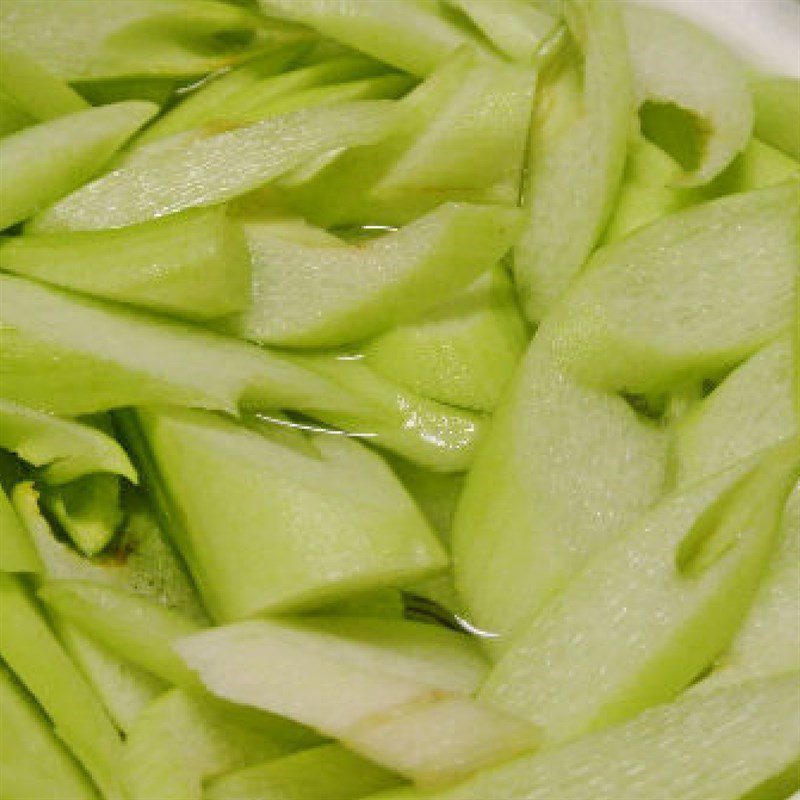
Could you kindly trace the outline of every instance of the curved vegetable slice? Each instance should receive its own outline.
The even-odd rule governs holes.
[[[283,356],[208,332],[204,329],[143,314],[30,282],[19,277],[4,275],[0,277],[0,370],[3,397],[16,402],[60,414],[81,414],[139,404],[162,404],[190,405],[235,412],[240,403],[274,407],[353,409],[353,398],[327,380]]]
[[[93,473],[101,472],[112,473],[128,478],[133,483],[137,482],[136,472],[127,455],[117,442],[101,430],[89,425],[43,413],[0,398],[0,446],[15,453],[23,460],[41,469],[41,477],[50,484],[63,484]]]
[[[34,546],[18,517],[2,486],[0,486],[0,572],[14,573],[19,572],[28,572],[33,573],[41,571],[42,566]]]
[[[358,341],[428,310],[434,303],[469,284],[482,272],[493,266],[510,249],[520,222],[517,210],[466,204],[448,204],[401,229],[371,241],[348,246],[334,238],[330,247],[294,241],[275,235],[271,226],[250,225],[246,228],[254,266],[254,295],[252,308],[229,323],[225,327],[249,339],[277,344],[309,346],[333,346]]]
[[[700,186],[708,183],[725,169],[746,146],[753,128],[753,105],[744,67],[722,44],[684,19],[662,10],[631,4],[625,6],[624,16],[634,74],[640,99],[673,104],[695,116],[704,129],[700,165],[680,178],[675,183],[686,186]]]
[[[196,209],[124,228],[98,231],[79,231],[16,237],[0,243],[0,269],[96,296],[190,318],[216,317],[243,310],[250,301],[250,259],[244,237],[238,225],[227,219],[224,207]]]
[[[788,797],[800,784],[797,778],[796,761],[800,745],[798,673],[790,674],[728,688],[699,697],[689,693],[676,702],[648,710],[631,721],[582,738],[574,742],[488,770],[444,791],[423,793],[405,788],[376,795],[369,800],[479,800],[520,797],[530,800],[553,800],[557,798],[591,798],[595,800],[640,800],[658,797],[673,800],[737,800],[744,798]]]
[[[800,473],[800,439],[774,448],[756,466],[740,465],[686,491],[670,496],[641,517],[628,531],[609,545],[544,608],[534,616],[490,674],[480,694],[484,699],[541,725],[549,741],[559,742],[626,718],[654,704],[670,700],[708,666],[733,637],[751,603],[774,546],[786,499]]]
[[[751,85],[755,107],[755,132],[761,139],[800,161],[800,80],[791,78],[768,77],[756,79]]]
[[[632,81],[620,6],[599,0],[575,0],[567,5],[571,30],[580,47],[584,58],[582,100],[570,100],[570,71],[554,85],[540,89],[539,110],[531,132],[530,180],[526,190],[526,204],[529,215],[528,225],[515,249],[514,272],[524,310],[531,321],[539,321],[581,269],[596,243],[613,209],[616,193],[623,174],[633,103]],[[548,91],[568,95],[563,104],[578,107],[566,114],[578,117],[565,125],[557,125],[555,131],[547,119]]]
[[[393,101],[375,100],[341,104],[331,108],[308,109],[214,135],[187,136],[181,133],[137,153],[131,161],[79,189],[37,218],[32,225],[36,231],[71,230],[92,230],[130,225],[190,208],[220,204],[266,184],[292,169],[333,150],[374,143],[390,131],[396,119]]]
[[[3,171],[3,179],[0,185],[0,230],[25,219],[68,194],[96,175],[122,145],[158,111],[157,106],[144,102],[127,102],[83,110],[26,128],[0,140],[0,161]]]

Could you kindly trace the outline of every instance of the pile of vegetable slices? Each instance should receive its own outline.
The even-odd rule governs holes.
[[[800,82],[755,74],[712,37],[662,10],[607,0],[2,0],[0,21],[0,798],[18,800],[781,800],[800,787],[800,300]]]

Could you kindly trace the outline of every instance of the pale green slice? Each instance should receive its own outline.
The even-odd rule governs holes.
[[[189,318],[217,317],[243,310],[250,302],[250,260],[244,237],[238,225],[227,218],[223,206],[192,210],[132,226],[113,230],[68,232],[17,237],[0,243],[0,269],[51,284],[96,296]]]
[[[263,13],[310,25],[322,34],[415,75],[426,76],[443,63],[453,50],[466,43],[480,48],[479,40],[447,20],[429,5],[399,0],[258,0]]]
[[[755,130],[757,135],[766,142],[779,149],[796,159],[800,160],[800,81],[792,78],[774,77],[765,77],[754,80],[751,86],[755,107]]]
[[[514,272],[523,307],[530,320],[538,321],[561,295],[584,265],[614,208],[615,196],[623,174],[633,101],[632,79],[621,12],[618,4],[592,0],[579,0],[567,4],[567,17],[583,57],[583,83],[577,99],[568,100],[575,93],[571,77],[564,86],[557,82],[551,89],[557,94],[567,93],[566,106],[576,106],[571,124],[559,125],[554,131],[547,115],[548,94],[543,89],[537,102],[539,111],[531,131],[530,178],[525,194],[530,221],[514,251]]]
[[[112,437],[93,425],[58,417],[0,399],[0,446],[15,453],[23,460],[39,468],[39,476],[50,484],[63,484],[93,473],[102,472],[118,474],[135,483],[137,479],[136,472],[124,450]]]
[[[240,403],[265,408],[353,408],[353,399],[325,379],[281,355],[215,334],[202,328],[130,310],[34,283],[16,276],[2,275],[0,279],[0,382],[3,396],[10,401],[60,414],[80,414],[139,404],[166,403],[204,407],[235,412]]]
[[[699,164],[675,182],[685,186],[698,186],[706,184],[723,171],[747,144],[753,128],[753,105],[744,66],[724,45],[683,18],[662,10],[631,4],[625,7],[624,18],[639,100],[673,104],[693,115],[703,130]]]
[[[112,800],[124,800],[125,794],[120,781],[118,766],[122,757],[122,741],[95,693],[71,661],[51,631],[19,577],[0,573],[0,654],[6,663],[40,703],[52,721],[57,734],[67,745],[97,783],[104,796]]]
[[[200,75],[230,64],[252,52],[260,44],[254,37],[261,23],[256,15],[234,5],[206,0],[115,0],[111,5],[102,0],[72,0],[66,3],[43,0],[7,0],[0,10],[0,23],[2,43],[11,42],[56,75],[67,81],[149,75]]]
[[[142,712],[128,735],[121,767],[131,800],[201,800],[203,780],[222,773],[283,756],[315,742],[315,738],[283,720],[222,702],[202,693],[176,689],[163,694]]]
[[[36,550],[25,529],[18,518],[14,509],[2,486],[0,486],[0,572],[16,573],[21,572],[35,573],[41,571],[42,566]]]
[[[479,696],[541,725],[549,742],[560,742],[627,718],[654,704],[671,700],[702,671],[731,640],[748,609],[777,540],[783,507],[800,471],[799,442],[791,442],[773,450],[754,467],[742,464],[690,489],[667,497],[610,543],[556,597],[527,623],[489,676]]]
[[[650,709],[631,721],[585,737],[567,745],[513,761],[478,775],[448,790],[426,793],[403,789],[374,796],[374,800],[486,800],[490,798],[524,798],[528,800],[642,800],[656,797],[660,800],[738,800],[744,797],[762,800],[788,797],[800,784],[797,773],[797,755],[800,748],[800,727],[796,724],[800,710],[799,673],[730,687],[701,697],[688,695],[676,702]]]
[[[559,22],[557,18],[528,0],[445,0],[450,6],[464,13],[500,51],[513,60],[526,64],[534,64],[545,40],[555,32]]]
[[[208,413],[165,411],[139,411],[138,420],[164,491],[167,508],[179,523],[170,530],[189,567],[208,608],[216,619],[230,620],[257,613],[318,605],[347,595],[429,574],[445,566],[446,556],[414,504],[380,458],[360,444],[342,436],[319,434],[311,440],[317,452],[310,455]]]
[[[206,631],[181,640],[174,646],[210,691],[219,696],[287,716],[340,739],[347,747],[386,767],[423,783],[457,779],[459,775],[536,747],[537,732],[518,719],[477,702],[453,687],[452,680],[430,676],[422,663],[411,672],[388,653],[342,636],[317,631],[311,626],[281,622],[251,621]],[[271,664],[269,671],[258,668],[259,664]]]
[[[497,405],[527,344],[527,329],[517,308],[512,286],[503,266],[498,264],[492,271],[481,276],[473,284],[437,306],[418,320],[394,327],[370,342],[364,351],[368,365],[378,373],[418,394],[446,404],[482,411],[492,411]]]
[[[37,706],[35,702],[16,681],[4,665],[0,665],[0,796],[17,800],[97,800],[98,796],[90,781],[55,736],[49,721]]]
[[[397,785],[401,781],[398,777],[337,744],[328,744],[272,760],[266,763],[231,772],[210,781],[204,791],[203,800],[321,800],[353,800]]]
[[[10,97],[0,90],[0,137],[4,137],[8,135],[16,132],[35,123],[36,119],[27,113],[19,106]]]
[[[88,107],[88,103],[76,92],[64,82],[44,68],[24,52],[5,42],[0,50],[0,91],[34,119],[42,121],[79,111]]]
[[[36,219],[32,228],[38,231],[73,229],[91,230],[130,225],[190,208],[219,204],[266,184],[309,160],[334,150],[372,143],[381,139],[391,130],[396,118],[393,101],[374,100],[303,110],[225,132],[196,137],[188,141],[182,133],[137,154],[135,159],[79,189]]]
[[[672,215],[600,250],[561,306],[547,321],[557,361],[581,381],[611,390],[646,394],[665,390],[677,383],[719,376],[791,326],[795,315],[800,197],[796,180],[773,188],[732,195]]]
[[[6,228],[31,216],[81,186],[97,174],[127,139],[156,113],[158,107],[151,103],[131,101],[79,111],[25,128],[0,140],[0,166],[4,172],[0,190],[0,229]]]
[[[402,229],[374,240],[345,247],[340,242],[327,246],[301,243],[275,235],[272,226],[247,225],[246,230],[254,266],[253,304],[250,310],[225,324],[227,329],[249,339],[276,344],[304,346],[335,346],[360,340],[419,315],[455,291],[468,285],[481,273],[493,266],[510,249],[520,222],[517,210],[467,204],[447,204]]]

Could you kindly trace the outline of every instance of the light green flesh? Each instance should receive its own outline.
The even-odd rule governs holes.
[[[51,725],[34,701],[3,665],[0,669],[0,796],[17,800],[97,800],[97,795],[91,783],[55,736]]]
[[[4,489],[0,485],[0,572],[9,573],[33,573],[41,571],[42,565],[39,559],[35,548],[19,519]]]
[[[238,225],[227,219],[224,207],[193,210],[125,228],[101,231],[82,231],[17,237],[0,243],[0,266],[3,270],[83,293],[190,318],[218,317],[245,309],[250,303],[250,261],[244,237]]]
[[[480,49],[480,42],[449,22],[428,6],[396,0],[269,0],[259,0],[259,5],[265,14],[307,24],[322,34],[412,74],[424,77],[440,66],[451,52],[465,43]]]
[[[45,581],[38,589],[38,596],[50,610],[119,657],[172,684],[190,686],[194,684],[193,677],[171,648],[171,641],[198,630],[202,627],[178,611],[161,606],[156,602],[119,588],[90,581],[70,580]]]
[[[316,739],[283,720],[222,702],[202,693],[174,689],[162,695],[143,711],[130,731],[125,745],[122,769],[126,786],[132,800],[201,800],[203,780],[216,775],[279,757],[316,743]]]
[[[201,328],[133,311],[37,284],[15,276],[0,276],[0,379],[6,399],[54,413],[82,414],[132,405],[164,403],[195,406],[235,412],[240,404],[266,408],[285,407],[310,410],[319,405],[337,409],[354,407],[352,399],[328,381],[283,356],[215,334]]]
[[[594,800],[640,800],[657,797],[661,800],[724,800],[784,798],[800,785],[794,766],[800,746],[798,672],[744,684],[699,697],[689,695],[675,703],[653,708],[627,723],[585,737],[570,744],[517,760],[477,775],[453,788],[427,793],[408,790],[391,791],[374,796],[374,800],[483,800],[487,798],[523,797],[527,800],[553,800],[557,798],[590,798]],[[788,782],[774,794],[748,794],[781,773],[787,774]]]
[[[331,245],[323,246],[292,241],[275,234],[272,226],[247,225],[246,230],[254,265],[253,307],[225,325],[228,329],[246,338],[276,344],[307,346],[333,346],[355,342],[410,319],[428,310],[437,300],[467,286],[481,273],[491,267],[509,250],[520,221],[516,211],[497,207],[448,203],[406,227],[369,242],[347,246],[336,239]]]
[[[371,369],[360,355],[320,356],[295,356],[296,363],[319,374],[349,394],[352,400],[350,409],[311,412],[316,419],[344,430],[356,438],[395,453],[421,466],[440,472],[457,472],[465,470],[470,466],[478,443],[486,427],[486,417],[478,413],[435,402],[383,377]]]
[[[545,40],[554,33],[559,23],[558,19],[535,5],[524,0],[447,0],[448,5],[464,13],[500,51],[513,60],[526,64],[534,64]]]
[[[5,574],[0,575],[0,655],[38,701],[52,721],[58,735],[83,765],[109,800],[124,800],[124,791],[120,783],[118,767],[122,754],[122,741],[91,687],[77,670],[50,630],[19,578]]]
[[[97,472],[113,473],[122,476],[135,483],[137,479],[136,472],[127,455],[122,448],[113,438],[94,426],[36,411],[0,398],[0,446],[15,453],[23,460],[39,468],[39,477],[50,484],[63,484]]]
[[[480,411],[494,411],[525,348],[527,337],[525,325],[517,309],[511,284],[502,266],[498,265],[494,270],[478,278],[472,285],[457,293],[417,320],[393,328],[370,342],[365,349],[366,362],[378,373],[420,395],[442,403]]]
[[[130,101],[96,108],[90,108],[30,126],[0,140],[0,159],[3,169],[3,180],[0,186],[0,229],[4,229],[29,217],[77,189],[96,175],[128,138],[156,113],[157,107],[151,103]]]
[[[224,775],[209,782],[203,793],[204,800],[321,800],[353,800],[397,785],[401,780],[392,774],[336,744],[318,747]]]
[[[715,39],[681,18],[667,12],[633,4],[625,7],[624,18],[639,100],[675,105],[692,114],[703,128],[700,164],[675,182],[685,186],[700,186],[708,183],[728,166],[737,154],[745,148],[753,128],[753,105],[744,67],[735,56]]]
[[[345,746],[392,770],[423,783],[452,780],[467,772],[536,747],[538,732],[520,720],[475,701],[454,686],[451,678],[427,669],[423,658],[415,660],[392,658],[392,652],[341,635],[287,622],[252,621],[206,631],[179,641],[174,647],[212,693],[224,698],[287,716],[339,739]],[[233,669],[232,665],[271,663],[271,671]]]
[[[0,89],[0,137],[4,137],[16,132],[35,123],[35,118],[29,115]]]
[[[531,177],[525,191],[529,222],[514,251],[514,273],[523,308],[531,321],[539,321],[582,268],[613,210],[615,195],[623,174],[633,100],[632,78],[625,54],[625,35],[620,8],[611,3],[591,3],[580,0],[568,4],[569,18],[579,40],[584,60],[582,94],[574,88],[570,74],[575,68],[567,66],[562,80],[540,89],[531,135],[529,172]],[[557,130],[549,130],[553,123],[546,121],[548,106],[553,103],[564,105],[571,120]],[[562,96],[551,99],[550,93]],[[578,195],[574,186],[582,187]]]
[[[345,437],[319,434],[311,439],[319,454],[310,456],[210,414],[195,412],[139,412],[138,419],[170,504],[182,521],[181,531],[172,531],[205,601],[216,619],[233,619],[262,611],[310,606],[383,585],[392,585],[443,568],[446,557],[419,512],[384,463],[360,444]]]
[[[200,134],[188,140],[186,134],[179,134],[138,153],[132,161],[80,188],[35,219],[32,229],[38,232],[61,230],[93,230],[131,225],[190,208],[213,205],[227,201],[270,182],[298,166],[329,151],[374,143],[390,132],[395,117],[391,100],[373,100],[304,110],[221,133]]]
[[[480,697],[540,724],[551,742],[563,741],[629,717],[649,706],[670,700],[701,672],[729,642],[746,613],[773,548],[786,498],[800,470],[800,455],[794,442],[791,446],[773,452],[749,472],[740,465],[686,491],[667,497],[605,548],[521,630],[484,685]]]
[[[7,40],[31,56],[54,74],[67,81],[145,75],[199,75],[229,64],[253,51],[259,44],[253,38],[260,21],[248,11],[220,2],[180,0],[116,0],[110,6],[102,0],[83,0],[66,4],[44,0],[7,0],[0,13],[3,44]]]
[[[765,77],[754,80],[751,86],[755,107],[755,132],[761,139],[800,161],[800,83],[797,79],[776,77]]]
[[[85,109],[89,104],[65,83],[44,68],[25,53],[5,42],[0,50],[0,91],[33,119],[43,121]]]

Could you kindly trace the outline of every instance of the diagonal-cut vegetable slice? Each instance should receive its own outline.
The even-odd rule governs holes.
[[[36,550],[26,531],[18,518],[14,509],[2,486],[0,486],[0,572],[16,573],[23,572],[33,573],[41,571],[42,566]]]
[[[688,695],[676,702],[651,709],[631,721],[585,737],[564,746],[549,749],[478,774],[459,785],[435,793],[404,789],[374,795],[370,800],[480,800],[521,797],[526,800],[585,799],[600,800],[641,800],[655,797],[673,800],[730,800],[787,797],[800,785],[797,776],[797,754],[800,747],[798,672],[781,676],[728,688],[700,697]]]
[[[755,132],[761,139],[800,161],[800,80],[791,78],[768,77],[757,79],[751,84],[755,106]]]
[[[0,162],[3,172],[3,179],[0,185],[0,230],[25,219],[68,194],[96,175],[127,139],[156,113],[158,107],[150,103],[133,101],[83,110],[26,128],[0,140]]]
[[[337,240],[330,246],[299,242],[276,235],[272,226],[248,225],[246,229],[252,255],[254,272],[253,307],[227,324],[225,328],[250,339],[277,344],[309,346],[334,346],[358,341],[428,310],[442,298],[468,285],[481,273],[493,266],[511,247],[520,221],[517,210],[467,204],[447,204],[402,229],[366,243],[344,246]]]
[[[314,630],[313,625],[299,625],[281,622],[251,621],[206,631],[181,640],[174,646],[214,695],[288,716],[340,739],[348,747],[385,766],[423,783],[457,779],[462,774],[536,747],[537,731],[519,720],[480,703],[438,680],[432,682],[421,668],[411,675],[398,672],[391,659],[363,644]]]
[[[524,309],[532,321],[538,321],[558,298],[581,269],[596,243],[612,211],[616,193],[623,174],[633,103],[632,82],[620,5],[596,0],[577,0],[567,5],[570,28],[584,56],[582,99],[569,99],[574,93],[575,69],[568,64],[564,75],[553,86],[540,88],[539,109],[531,131],[530,178],[526,193],[529,223],[515,250],[514,264],[515,276]],[[554,126],[547,118],[548,92],[567,96],[561,102],[576,109],[565,114],[578,116],[569,123]]]
[[[221,316],[243,310],[250,302],[250,260],[245,240],[238,224],[229,220],[223,207],[196,209],[124,228],[98,231],[79,231],[16,237],[0,243],[0,269],[51,284],[97,296],[190,318],[203,318]]]
[[[37,120],[26,112],[19,106],[4,92],[0,90],[0,137],[4,137],[16,132],[35,123]]]
[[[40,703],[52,721],[59,736],[69,747],[98,785],[104,796],[112,800],[124,800],[125,793],[120,780],[118,765],[122,757],[122,742],[113,724],[106,714],[94,692],[61,647],[19,577],[0,572],[0,654],[6,663]]]
[[[379,457],[347,437],[319,434],[311,440],[317,452],[311,455],[210,414],[185,411],[140,411],[137,415],[148,452],[154,460],[157,481],[163,485],[165,510],[176,523],[171,531],[212,614],[218,619],[234,619],[261,612],[307,607],[378,586],[412,580],[443,568],[447,559],[436,538],[400,484]]]
[[[93,473],[104,472],[120,475],[135,483],[137,479],[136,472],[127,455],[115,440],[97,427],[43,413],[0,398],[0,446],[15,453],[23,460],[41,469],[40,475],[47,482],[53,484],[63,484]]]
[[[732,638],[749,607],[776,541],[785,501],[800,473],[800,441],[791,441],[770,451],[757,465],[741,464],[695,487],[668,497],[649,511],[607,547],[527,624],[487,679],[480,697],[542,725],[550,742],[562,741],[632,716],[651,705],[670,700],[705,669]]]
[[[633,69],[640,101],[670,103],[692,114],[702,127],[700,164],[675,182],[685,186],[700,186],[708,183],[725,169],[748,142],[753,128],[753,104],[744,67],[725,46],[684,19],[662,10],[631,4],[625,6],[624,17]]]
[[[240,403],[275,408],[283,406],[309,410],[322,407],[353,410],[354,398],[320,375],[270,351],[213,334],[204,329],[132,311],[43,286],[21,278],[4,275],[0,277],[0,371],[3,396],[12,401],[57,413],[80,414],[133,405],[166,403],[204,407],[235,412]]]
[[[394,66],[419,76],[425,76],[441,65],[454,50],[467,43],[476,48],[481,47],[479,40],[447,20],[429,5],[401,0],[259,0],[260,7],[267,14],[310,25],[321,33]]]
[[[59,798],[63,800],[97,800],[97,793],[89,780],[55,736],[50,723],[33,700],[17,682],[4,665],[0,665],[0,796],[11,798]]]
[[[372,143],[381,139],[390,131],[397,118],[394,103],[385,99],[341,104],[331,108],[308,109],[222,133],[192,138],[179,134],[139,152],[132,161],[82,187],[37,218],[32,225],[35,231],[74,229],[92,230],[129,225],[190,208],[219,204],[257,188],[303,164],[330,151]]]

